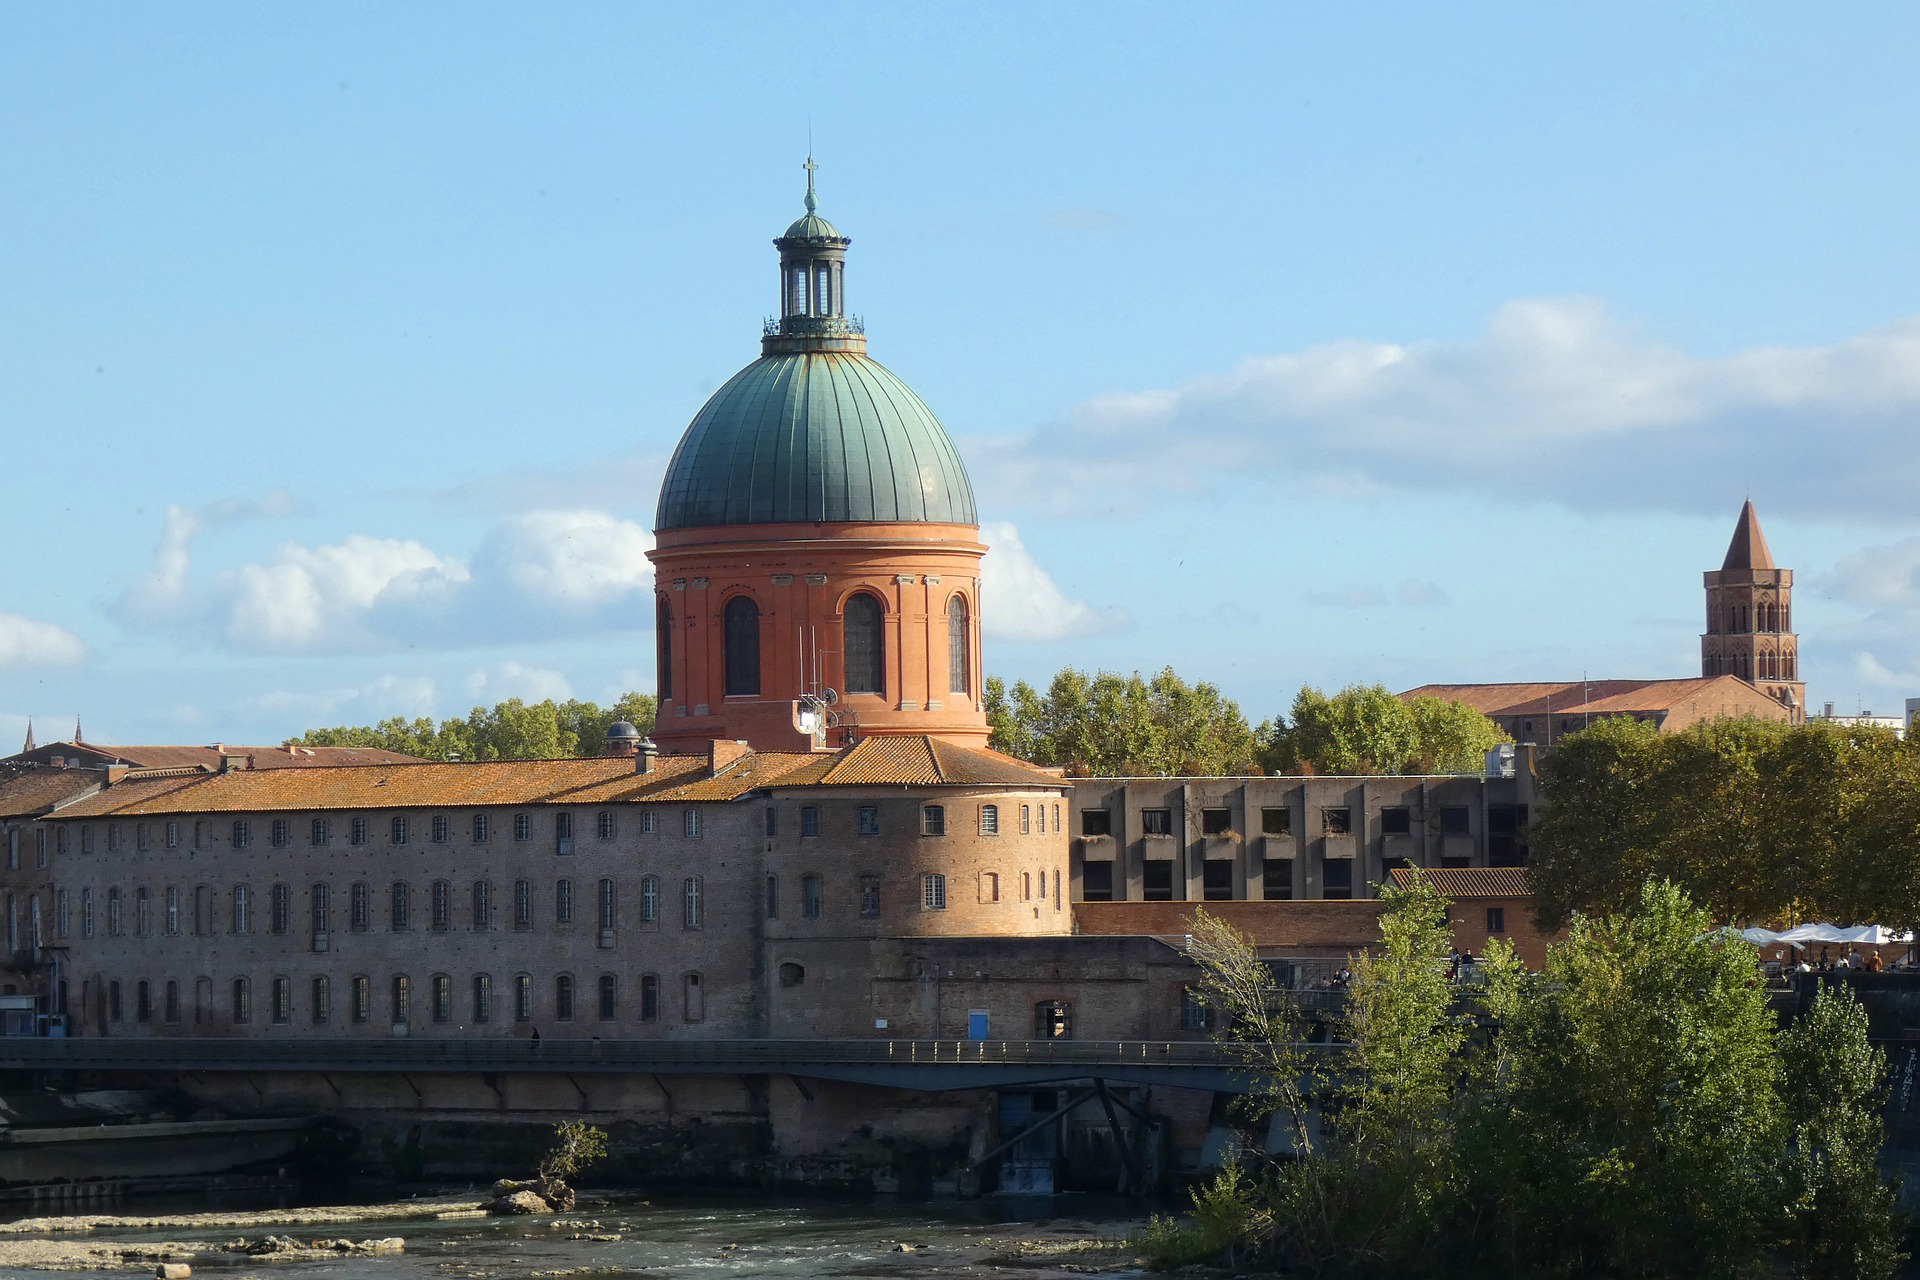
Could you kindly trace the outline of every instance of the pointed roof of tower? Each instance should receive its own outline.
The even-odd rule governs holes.
[[[1721,570],[1770,570],[1776,567],[1770,553],[1753,505],[1749,498],[1744,504]]]
[[[79,744],[85,741],[83,735],[80,717],[76,716],[76,723],[73,738],[74,744]]]
[[[36,745],[31,720],[29,717],[27,724],[25,740],[22,752],[30,752],[36,749]]]

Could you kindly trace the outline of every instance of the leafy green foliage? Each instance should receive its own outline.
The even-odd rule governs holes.
[[[1257,771],[1257,744],[1240,707],[1209,683],[1189,684],[1168,667],[1150,678],[1104,671],[1091,675],[1070,667],[1058,672],[1043,695],[1023,681],[1010,688],[998,676],[987,679],[985,706],[994,748],[1044,766],[1063,766],[1072,776],[1198,776],[1244,774]]]
[[[1733,719],[1705,722],[1673,736],[1629,720],[1606,720],[1560,741],[1541,769],[1544,803],[1530,827],[1531,870],[1542,922],[1551,928],[1573,911],[1616,911],[1629,907],[1645,877],[1671,878],[1722,921],[1763,922],[1791,917],[1880,922],[1903,929],[1920,921],[1920,750],[1884,730]]]
[[[371,726],[348,726],[310,730],[285,745],[374,747],[436,760],[498,760],[591,757],[603,753],[609,728],[621,719],[634,723],[644,735],[654,725],[655,701],[651,695],[630,692],[605,709],[589,701],[543,702],[530,705],[513,698],[489,708],[475,707],[467,717],[436,722],[430,716],[411,720],[395,717]]]
[[[1401,700],[1381,685],[1350,685],[1330,697],[1314,687],[1302,687],[1287,718],[1261,725],[1262,764],[1274,772],[1329,775],[1416,774],[1481,771],[1486,750],[1511,740],[1497,725],[1476,710],[1460,702],[1424,697]]]
[[[541,1177],[563,1179],[572,1177],[607,1155],[607,1134],[597,1127],[582,1121],[569,1121],[557,1125],[554,1132],[555,1144],[541,1159],[539,1170]]]

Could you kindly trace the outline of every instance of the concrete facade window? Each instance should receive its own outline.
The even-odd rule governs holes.
[[[687,877],[683,885],[683,924],[686,929],[697,929],[703,926],[703,909],[702,886],[700,877]]]
[[[311,932],[316,944],[315,950],[324,949],[325,942],[330,932],[330,887],[324,883],[315,883],[310,890]]]
[[[727,603],[723,611],[724,677],[724,696],[758,697],[761,687],[760,610],[751,597],[737,596]]]
[[[472,979],[472,1021],[477,1024],[484,1024],[491,1020],[491,980],[488,974],[475,974]]]
[[[404,815],[395,815],[390,820],[391,843],[396,846],[403,846],[409,844],[410,832],[409,819]]]
[[[614,880],[610,878],[603,878],[598,882],[597,899],[598,912],[597,916],[598,928],[604,939],[615,931],[617,924],[617,888]]]
[[[1349,899],[1353,897],[1353,859],[1326,859],[1323,872],[1323,896],[1328,899]]]
[[[447,844],[450,839],[450,821],[446,815],[436,814],[431,818],[430,831],[431,842],[437,844]]]
[[[660,917],[661,904],[659,881],[655,876],[645,876],[641,882],[641,921],[643,925],[657,924]]]
[[[922,907],[927,910],[945,910],[947,905],[945,876],[938,873],[930,873],[922,876]]]
[[[311,820],[310,827],[310,845],[314,847],[326,847],[329,842],[329,826],[326,818],[316,818]]]
[[[1443,835],[1465,835],[1470,833],[1470,810],[1465,806],[1443,806],[1439,812],[1440,830]]]
[[[311,1023],[316,1026],[324,1026],[330,1022],[330,981],[325,975],[319,975],[311,979],[310,1004]]]
[[[846,693],[854,694],[885,694],[885,657],[884,608],[871,594],[859,593],[848,599],[843,620]]]
[[[1214,1010],[1202,993],[1190,987],[1181,989],[1179,1024],[1182,1031],[1201,1032],[1211,1031],[1214,1024]]]
[[[245,977],[238,977],[232,980],[230,1014],[232,1023],[244,1025],[251,1023],[251,999],[250,980]]]
[[[598,980],[598,1018],[604,1022],[613,1021],[617,1015],[617,981],[613,974],[601,974]]]
[[[278,935],[288,933],[290,926],[290,888],[285,883],[272,885],[270,892],[270,933]]]
[[[273,848],[286,848],[290,843],[290,832],[289,823],[284,819],[272,819],[270,826],[270,842]]]
[[[1171,809],[1167,808],[1142,809],[1140,814],[1142,834],[1148,836],[1170,836],[1174,835]]]
[[[231,920],[231,932],[236,935],[244,935],[251,932],[250,899],[250,886],[240,885],[233,888],[231,896],[232,907]]]
[[[943,837],[946,833],[946,827],[944,806],[936,804],[922,805],[922,836]]]
[[[1082,837],[1110,837],[1112,829],[1111,815],[1107,809],[1085,809],[1081,815]]]
[[[1142,896],[1144,901],[1174,901],[1174,865],[1171,861],[1162,859],[1148,859],[1142,862]]]
[[[862,918],[877,918],[880,914],[880,878],[875,875],[862,875],[859,882],[860,902],[860,914]]]
[[[650,973],[640,976],[640,997],[641,1001],[640,1020],[644,1023],[658,1022],[660,1009],[660,986],[658,976]]]
[[[517,842],[525,842],[531,840],[531,815],[525,812],[518,812],[513,815],[513,839]]]
[[[471,843],[480,844],[488,843],[490,839],[490,815],[483,812],[477,812],[472,816],[471,825]]]
[[[814,806],[803,806],[800,811],[800,835],[804,838],[813,838],[819,836],[819,809]]]
[[[1293,863],[1291,859],[1268,859],[1262,865],[1262,895],[1265,900],[1274,901],[1292,900],[1293,894]]]
[[[450,882],[445,880],[437,880],[432,883],[430,893],[430,930],[443,933],[451,928],[451,889]]]
[[[691,839],[701,837],[701,811],[696,808],[689,808],[682,811],[683,837]]]
[[[643,835],[653,835],[656,830],[656,816],[653,810],[649,809],[641,812],[641,831]]]
[[[802,899],[802,916],[807,919],[816,919],[820,917],[822,898],[820,877],[810,874],[802,877],[801,883]]]
[[[999,835],[999,813],[998,806],[993,804],[985,804],[980,807],[980,834],[985,835]]]
[[[1034,1004],[1033,1034],[1035,1039],[1070,1039],[1072,1035],[1072,1006],[1070,1002],[1060,1001],[1044,1001]]]
[[[404,975],[397,975],[392,978],[390,986],[390,1005],[391,1021],[397,1026],[404,1025],[410,1022],[410,1003],[411,991],[409,978]]]
[[[686,1022],[695,1023],[704,1021],[704,989],[702,975],[696,971],[683,975],[683,1017]]]
[[[574,980],[571,975],[561,974],[555,978],[555,1018],[559,1021],[571,1021],[574,1016]]]
[[[563,878],[556,881],[555,888],[555,919],[557,925],[565,926],[573,924],[574,912],[573,885],[571,879]]]
[[[1405,836],[1411,834],[1411,810],[1404,806],[1384,807],[1380,812],[1380,826],[1381,834],[1387,836]]]
[[[354,817],[350,823],[350,843],[357,847],[366,845],[369,841],[370,835],[370,825],[369,820],[363,817]]]
[[[530,1022],[533,1016],[533,993],[531,976],[525,973],[514,976],[514,1016],[516,1022]]]
[[[350,932],[363,933],[370,929],[371,911],[371,887],[367,882],[354,882],[350,887]]]
[[[363,975],[355,975],[351,981],[351,1020],[357,1024],[364,1024],[370,1020],[370,978]]]
[[[1234,899],[1234,864],[1227,859],[1207,859],[1202,863],[1203,899],[1207,901],[1229,901]]]
[[[573,816],[570,812],[562,811],[555,814],[554,822],[556,845],[556,854],[561,855],[571,855],[574,851],[574,829]]]
[[[491,882],[483,879],[474,882],[471,892],[472,912],[472,928],[476,933],[491,930],[492,889]]]
[[[533,907],[531,881],[522,879],[516,881],[514,887],[514,930],[519,931],[529,931],[532,927]]]
[[[250,826],[247,820],[235,820],[231,825],[231,846],[236,849],[244,849],[250,845]],[[82,827],[83,852],[91,852],[90,828]]]
[[[403,881],[396,881],[390,887],[390,928],[394,931],[405,931],[410,925],[410,894],[409,885]]]
[[[1347,807],[1326,807],[1321,810],[1322,824],[1322,835],[1327,836],[1347,836],[1352,834],[1351,811]]]
[[[169,849],[179,848],[180,839],[179,824],[174,821],[170,821],[165,824],[164,839],[165,847]],[[40,835],[37,865],[43,868],[46,864],[44,831]]]
[[[1224,836],[1232,833],[1231,811],[1225,808],[1204,808],[1202,812],[1202,834],[1208,836]]]
[[[1091,861],[1084,864],[1082,879],[1082,899],[1091,902],[1113,901],[1114,879],[1114,864],[1109,861]]]
[[[966,600],[957,593],[950,599],[948,607],[949,679],[949,692],[966,695],[971,692],[970,675],[971,664],[970,649],[970,621]]]
[[[450,975],[436,974],[430,978],[431,1003],[430,1007],[432,1020],[436,1023],[451,1023],[452,1013],[451,980]]]
[[[612,841],[616,835],[615,814],[609,810],[601,810],[596,817],[596,834],[598,839],[602,841]]]
[[[877,837],[880,833],[880,819],[878,805],[862,805],[857,809],[857,835],[864,837]]]

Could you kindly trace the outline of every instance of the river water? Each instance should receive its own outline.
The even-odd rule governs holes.
[[[1104,1247],[1139,1225],[1139,1206],[1064,1199],[909,1205],[711,1200],[590,1208],[557,1218],[422,1218],[311,1226],[190,1229],[180,1226],[100,1229],[69,1238],[104,1245],[178,1242],[211,1249],[238,1236],[405,1238],[405,1253],[302,1260],[200,1253],[191,1259],[194,1276],[391,1280],[517,1280],[566,1276],[660,1280],[729,1280],[733,1277],[777,1277],[783,1280],[884,1279],[910,1276],[1063,1278],[1095,1271],[1116,1276],[1139,1275],[1129,1250]],[[69,1262],[60,1274],[126,1278],[129,1269],[72,1270]],[[49,1276],[46,1270],[0,1266],[4,1280]]]

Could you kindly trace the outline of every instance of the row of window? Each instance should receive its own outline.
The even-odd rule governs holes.
[[[265,1010],[255,1011],[253,978],[235,977],[227,984],[225,1018],[234,1025],[252,1025],[258,1016],[275,1025],[293,1024],[297,1017],[315,1026],[331,1026],[337,1018],[351,1024],[369,1024],[375,1017],[373,978],[365,975],[350,976],[345,986],[346,1007],[336,1013],[332,977],[318,974],[307,982],[305,1009],[296,1011],[294,981],[287,976],[272,976],[267,985]],[[452,1023],[458,1016],[478,1025],[504,1018],[528,1023],[541,1014],[533,975],[514,974],[499,994],[491,974],[473,974],[464,985],[467,1002],[457,1010],[454,978],[443,973],[428,976],[423,1014],[434,1023]],[[123,984],[117,979],[83,987],[82,1002],[90,1002],[94,1016],[107,1023],[134,1022],[180,1024],[183,1020],[181,982],[168,978],[157,993],[146,979],[132,984],[132,1010],[125,1004]],[[408,975],[393,975],[386,981],[384,1014],[392,1025],[409,1024],[416,1015],[414,982]],[[679,975],[680,1019],[691,1024],[705,1020],[704,975],[691,971]],[[601,1022],[612,1022],[622,1017],[620,982],[614,974],[600,974],[593,987],[593,1008]],[[579,1016],[576,978],[562,973],[552,980],[550,1017],[567,1023]],[[657,1023],[663,1016],[661,977],[645,973],[638,979],[638,1022]],[[218,1019],[213,1005],[214,981],[206,976],[196,980],[193,1023],[209,1025]],[[508,1002],[504,1010],[496,1004],[501,995]]]
[[[1263,859],[1258,874],[1249,876],[1246,896],[1275,902],[1294,899],[1294,859]],[[1141,898],[1145,901],[1172,901],[1185,899],[1186,884],[1176,878],[1177,863],[1169,859],[1144,859],[1141,864]],[[1201,900],[1209,901],[1236,901],[1235,862],[1228,859],[1206,859],[1202,864]],[[1106,860],[1087,860],[1082,867],[1081,900],[1091,902],[1115,901],[1116,863]],[[1354,895],[1354,859],[1330,858],[1322,863],[1321,896],[1326,899],[1351,899]],[[1395,869],[1413,866],[1407,858],[1383,858],[1383,876],[1390,876]],[[1439,860],[1442,868],[1464,868],[1471,865],[1471,858],[1445,856]]]
[[[1384,806],[1379,811],[1379,833],[1388,836],[1404,836],[1412,834],[1412,809],[1407,806]],[[1465,835],[1471,832],[1471,809],[1467,806],[1440,806],[1437,812],[1437,831],[1444,835]],[[1353,833],[1353,810],[1346,806],[1329,806],[1319,809],[1321,835],[1346,836]],[[1171,836],[1175,834],[1172,808],[1150,808],[1139,810],[1143,836]],[[1260,809],[1261,835],[1293,835],[1292,809],[1285,807],[1269,807]],[[1222,807],[1201,809],[1201,832],[1208,836],[1229,836],[1233,834],[1232,810]],[[1114,827],[1109,809],[1088,809],[1080,812],[1083,837],[1111,837]],[[1503,820],[1511,827],[1524,819],[1524,806],[1488,806],[1489,828],[1498,830]]]
[[[877,598],[862,591],[849,598],[845,607],[842,626],[845,693],[885,694],[885,608]],[[722,609],[723,691],[726,697],[759,697],[762,687],[761,608],[753,598],[742,593],[728,600]],[[971,623],[966,599],[956,592],[946,608],[948,627],[949,691],[961,695],[971,695]],[[659,696],[664,704],[672,695],[672,606],[663,595],[657,601],[657,640],[659,651]]]

